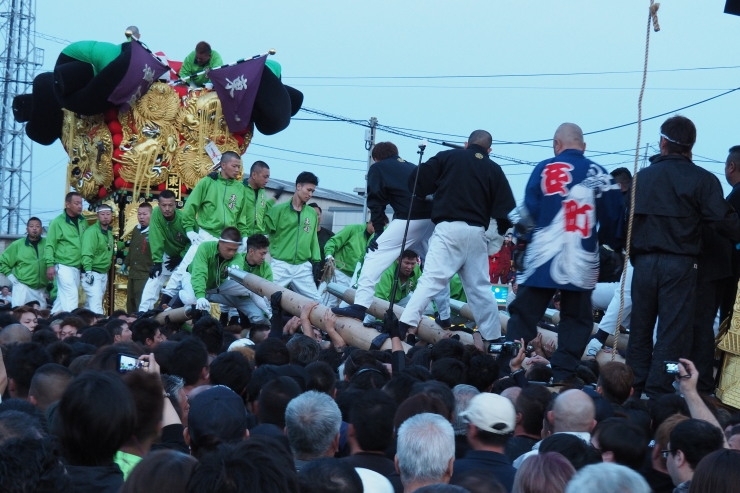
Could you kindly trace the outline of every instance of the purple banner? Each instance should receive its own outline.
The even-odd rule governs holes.
[[[147,50],[137,41],[131,41],[131,47],[130,61],[126,73],[114,90],[108,97],[108,101],[115,105],[120,107],[121,112],[128,111],[133,104],[141,97],[160,76],[169,71],[169,67],[156,58],[152,53]]]
[[[247,129],[251,120],[251,116],[256,96],[259,86],[267,55],[228,66],[222,67],[209,71],[208,76],[214,86],[222,105],[222,111],[230,132],[240,132]]]

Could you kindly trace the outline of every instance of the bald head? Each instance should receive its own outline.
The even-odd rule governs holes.
[[[587,394],[580,390],[567,390],[559,395],[555,400],[552,411],[553,432],[591,432],[595,424],[595,407],[592,399]]]
[[[553,148],[556,156],[565,150],[570,149],[585,151],[586,146],[584,140],[582,129],[578,125],[571,123],[563,123],[556,130],[553,141]]]
[[[469,136],[467,144],[470,145],[479,145],[485,149],[489,149],[492,144],[492,137],[490,133],[484,130],[475,130]]]
[[[28,328],[21,324],[11,324],[0,330],[0,345],[6,346],[13,343],[22,343],[31,341],[31,333]]]

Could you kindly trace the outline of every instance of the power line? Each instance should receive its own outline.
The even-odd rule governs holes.
[[[420,75],[412,76],[293,76],[288,79],[308,79],[337,80],[357,80],[361,79],[378,80],[418,80],[441,79],[477,79],[510,78],[553,77],[566,76],[564,77],[594,75],[612,75],[642,73],[642,70],[629,70],[627,71],[593,71],[575,72],[527,73],[496,74],[482,75],[430,75],[424,76]],[[650,73],[670,72],[703,71],[734,69],[740,68],[740,66],[711,66],[709,67],[698,67],[682,68],[660,69],[649,70]]]

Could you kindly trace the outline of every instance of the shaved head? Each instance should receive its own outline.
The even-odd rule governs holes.
[[[552,411],[553,419],[553,432],[591,432],[595,422],[595,406],[593,400],[587,394],[580,390],[567,390],[559,395],[555,400]]]
[[[490,133],[484,130],[474,130],[470,135],[468,139],[468,144],[475,144],[487,149],[491,147],[492,143],[492,137]]]
[[[562,123],[557,129],[554,136],[554,143],[555,153],[558,154],[564,150],[569,149],[585,150],[585,143],[582,129],[578,125],[571,123]]]

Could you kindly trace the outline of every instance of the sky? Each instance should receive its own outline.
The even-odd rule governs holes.
[[[492,158],[502,166],[519,201],[533,165],[552,156],[551,138],[560,122],[576,122],[586,132],[587,156],[609,169],[634,166],[637,125],[637,105],[644,61],[649,1],[541,0],[376,0],[372,2],[276,0],[272,2],[183,0],[162,2],[131,0],[121,3],[67,0],[36,2],[36,45],[46,53],[42,71],[51,70],[60,50],[71,42],[85,39],[122,43],[126,26],[137,25],[147,46],[181,61],[201,39],[209,42],[226,63],[276,49],[274,59],[281,63],[284,82],[304,92],[304,104],[287,129],[271,137],[256,133],[243,159],[246,166],[259,159],[270,164],[272,176],[292,181],[304,169],[318,174],[320,187],[348,192],[364,185],[368,153],[364,146],[369,118],[378,118],[376,141],[394,141],[405,159],[417,163],[420,138],[428,139],[424,160],[442,150],[441,141],[463,144],[470,132],[481,127],[494,136]],[[739,38],[740,17],[723,14],[724,0],[662,0],[658,14],[661,32],[650,32],[649,69],[643,103],[643,118],[669,114],[643,122],[641,157],[657,153],[659,125],[678,109],[693,105],[678,112],[694,120],[699,134],[694,149],[695,162],[715,173],[728,193],[722,168],[729,147],[740,142],[734,115],[740,105],[740,91],[720,95],[740,86]],[[67,157],[59,141],[50,146],[33,146],[32,211],[47,222],[62,210]]]

